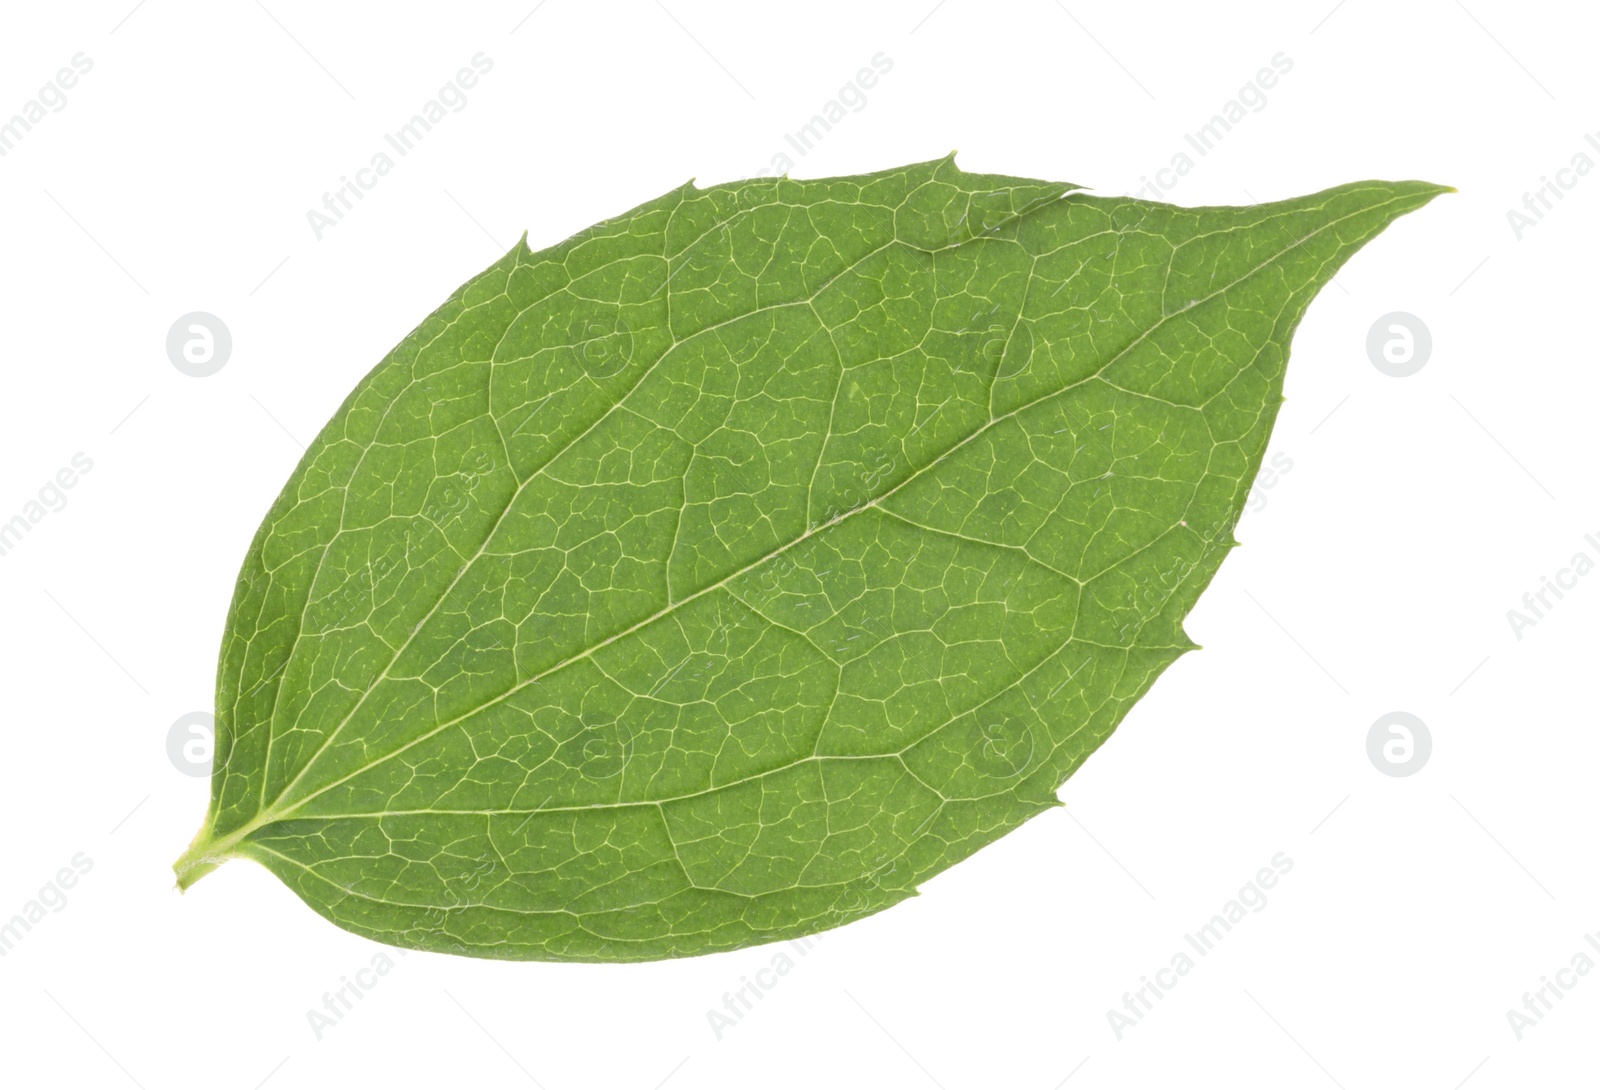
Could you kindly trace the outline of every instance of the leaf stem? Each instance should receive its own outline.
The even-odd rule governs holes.
[[[249,829],[241,830],[217,840],[211,840],[209,822],[196,837],[189,847],[173,864],[179,891],[185,891],[201,878],[208,874],[234,855],[234,848]]]

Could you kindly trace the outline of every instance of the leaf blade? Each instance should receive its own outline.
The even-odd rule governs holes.
[[[1189,642],[1180,621],[1220,562],[1272,426],[1293,326],[1334,268],[1394,218],[1442,190],[1422,183],[1362,183],[1255,209],[1186,209],[1070,193],[1073,187],[963,173],[949,159],[856,179],[685,187],[538,255],[519,247],[467,285],[365,379],[311,449],[259,533],[233,604],[219,672],[219,757],[212,812],[191,857],[253,856],[340,926],[402,944],[491,956],[623,960],[689,954],[807,933],[873,912],[1055,802],[1055,791]]]

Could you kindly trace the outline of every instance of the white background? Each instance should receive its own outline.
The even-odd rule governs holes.
[[[1600,574],[1584,578],[1518,639],[1505,615],[1600,533],[1593,493],[1594,257],[1600,176],[1586,176],[1519,241],[1505,213],[1571,160],[1598,126],[1594,19],[1577,6],[1491,0],[1200,5],[1037,0],[753,5],[690,0],[442,5],[125,1],[9,7],[0,46],[0,119],[82,51],[94,68],[0,163],[3,398],[0,522],[16,514],[79,451],[94,467],[0,564],[5,707],[0,776],[0,920],[20,910],[78,852],[94,866],[0,962],[0,1068],[12,1083],[163,1087],[434,1085],[580,1087],[995,1086],[1512,1087],[1592,1081],[1600,971],[1580,982],[1519,1040],[1506,1016],[1600,931],[1593,668]],[[792,972],[718,1040],[705,1013],[773,958],[772,948],[639,966],[499,963],[411,953],[319,1041],[305,1015],[382,948],[327,925],[262,868],[235,861],[180,897],[169,868],[201,822],[208,786],[168,760],[167,730],[181,714],[210,709],[215,655],[234,576],[254,528],[309,441],[361,375],[452,290],[528,232],[536,249],[697,176],[703,184],[754,175],[787,149],[801,178],[863,172],[959,152],[962,167],[1133,192],[1279,52],[1294,68],[1165,198],[1186,205],[1278,199],[1365,177],[1431,179],[1461,190],[1400,221],[1349,264],[1301,325],[1271,450],[1293,461],[1239,526],[1242,542],[1187,623],[1197,642],[1061,793],[1067,803],[929,883],[916,900],[820,938]],[[338,226],[316,239],[305,216],[479,51],[494,69]],[[1119,1041],[1106,1016],[1279,851],[1294,867],[1253,913]],[[198,309],[227,322],[234,352],[215,377],[187,378],[168,362],[164,338],[177,316]],[[1433,331],[1433,356],[1414,377],[1387,378],[1366,357],[1367,330],[1389,311],[1415,313]],[[1395,709],[1425,720],[1434,752],[1413,777],[1381,775],[1366,754],[1368,727]],[[803,157],[784,142],[880,52],[894,65],[854,111]]]

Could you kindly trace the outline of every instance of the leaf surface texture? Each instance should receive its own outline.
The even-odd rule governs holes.
[[[1444,190],[1424,182],[1362,182],[1279,204],[1193,209],[1078,193],[1071,185],[963,172],[947,159],[859,177],[685,186],[536,254],[523,243],[465,285],[366,376],[315,441],[260,527],[238,579],[219,662],[213,800],[200,836],[176,867],[184,887],[229,856],[257,860],[336,925],[399,946],[512,959],[624,961],[700,954],[810,933],[879,911],[1057,801],[1057,790],[1189,643],[1180,624],[1225,555],[1276,415],[1291,335],[1309,302],[1347,258],[1394,219]]]

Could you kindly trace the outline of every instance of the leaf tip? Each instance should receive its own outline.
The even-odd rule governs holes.
[[[1460,191],[1455,187],[1442,184],[1417,180],[1403,183],[1392,183],[1398,186],[1412,187],[1412,191],[1424,197],[1424,203],[1440,195],[1457,193]]]
[[[1429,203],[1438,196],[1459,193],[1458,189],[1452,186],[1419,180],[1390,183],[1398,189],[1407,190],[1412,195],[1420,199],[1422,205]]]

